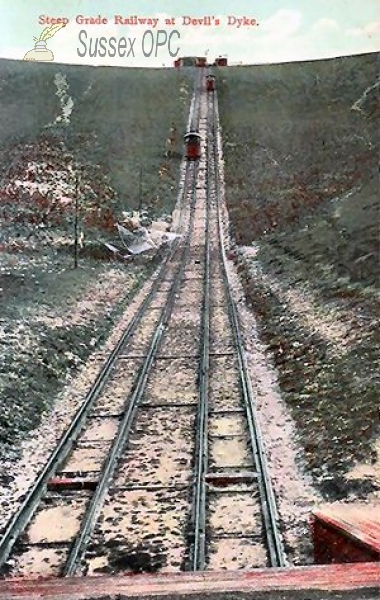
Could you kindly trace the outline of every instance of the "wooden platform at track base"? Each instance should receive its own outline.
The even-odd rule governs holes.
[[[313,511],[313,517],[314,563],[319,564],[380,561],[380,505],[369,505],[336,503]]]
[[[142,575],[109,576],[57,579],[11,579],[0,581],[0,600],[81,600],[114,598],[126,600],[130,598],[179,600],[180,599],[204,600],[246,599],[255,600],[286,600],[290,599],[305,600],[339,598],[349,598],[353,600],[369,599],[374,600],[380,598],[380,563],[371,562],[339,565],[324,565],[275,569],[259,569],[252,571],[235,571]]]

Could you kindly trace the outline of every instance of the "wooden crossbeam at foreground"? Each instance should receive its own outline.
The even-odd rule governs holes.
[[[72,577],[51,579],[25,579],[17,578],[0,581],[0,600],[85,600],[111,597],[115,598],[158,598],[177,599],[187,597],[199,600],[206,597],[210,600],[229,598],[231,593],[239,593],[239,598],[272,599],[305,598],[299,593],[307,591],[310,598],[335,598],[334,592],[339,592],[339,598],[348,598],[358,600],[380,598],[380,563],[371,562],[284,568],[280,569],[258,569],[254,571],[238,571],[208,572],[165,574],[85,577],[81,578]],[[323,595],[319,596],[318,591],[324,591]]]

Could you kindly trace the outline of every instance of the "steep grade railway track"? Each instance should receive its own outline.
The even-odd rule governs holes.
[[[207,119],[206,189],[205,266],[202,320],[201,359],[197,429],[196,491],[194,505],[194,522],[195,540],[191,566],[195,570],[257,566],[284,566],[285,558],[279,532],[276,505],[268,473],[245,356],[243,341],[240,332],[237,311],[228,279],[226,259],[223,243],[223,233],[221,209],[223,188],[219,166],[222,154],[216,91],[207,95],[208,104]]]
[[[202,69],[197,74],[188,125],[189,129],[198,130],[202,137],[202,156],[199,161],[183,163],[178,205],[180,212],[178,228],[181,238],[166,257],[149,293],[108,359],[79,412],[18,512],[11,520],[0,542],[0,564],[4,573],[15,575],[53,575],[90,574],[113,571],[206,570],[282,566],[285,562],[278,527],[275,503],[266,467],[235,305],[228,281],[222,234],[223,175],[220,171],[221,147],[216,92],[207,94]]]

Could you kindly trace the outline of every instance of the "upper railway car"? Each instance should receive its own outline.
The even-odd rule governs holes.
[[[223,66],[227,66],[228,64],[228,62],[227,57],[219,57],[215,59],[214,65],[219,67]]]
[[[178,68],[179,67],[194,66],[198,67],[217,66],[227,66],[228,62],[226,57],[217,57],[213,63],[209,64],[206,57],[189,56],[187,57],[183,57],[179,58],[174,61],[174,67]]]
[[[190,57],[182,57],[178,59],[174,62],[174,66],[177,67],[195,66],[198,67],[206,67],[207,65],[207,61],[206,57],[188,56]]]

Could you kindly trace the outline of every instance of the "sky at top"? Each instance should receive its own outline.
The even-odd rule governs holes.
[[[121,0],[43,0],[31,2],[27,0],[0,0],[1,16],[0,57],[22,59],[27,51],[34,47],[33,36],[38,37],[46,25],[39,22],[40,16],[69,18],[69,23],[47,42],[48,48],[53,50],[55,62],[82,64],[105,64],[119,66],[170,66],[175,58],[169,53],[178,50],[178,55],[204,55],[207,50],[211,59],[220,55],[227,55],[230,62],[247,64],[311,59],[378,51],[380,44],[380,0],[251,0],[220,1],[206,0],[202,2],[166,0],[157,1],[141,0],[137,2]],[[147,25],[117,25],[114,21],[115,14],[128,18],[134,15],[159,18],[157,26],[153,29]],[[158,29],[164,30],[168,36],[174,30],[178,31],[170,47],[165,43],[154,52],[147,43],[143,47],[143,36],[149,28],[153,32],[146,35],[146,41],[156,42]],[[114,36],[117,42],[123,37],[127,39],[127,52],[123,55],[110,56],[108,40]],[[183,17],[201,18],[208,15],[219,17],[219,25],[183,25]],[[109,23],[99,25],[81,24],[76,21],[79,14],[85,17],[106,17]],[[90,38],[93,55],[96,38],[105,37],[106,55],[90,56]],[[256,20],[259,24],[239,27],[232,17],[245,17]],[[169,17],[175,17],[175,25],[166,25],[164,20]],[[79,40],[79,33],[85,31],[83,44]],[[161,33],[160,41],[164,42],[165,34]]]

